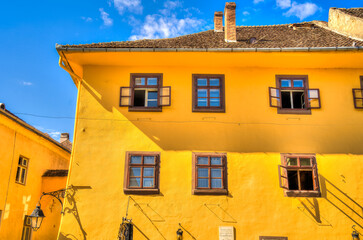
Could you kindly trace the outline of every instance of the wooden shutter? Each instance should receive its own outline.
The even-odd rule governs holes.
[[[353,93],[354,107],[357,109],[363,109],[363,89],[353,89]]]
[[[132,106],[132,88],[130,87],[121,87],[120,90],[120,107],[131,106]]]
[[[282,108],[281,107],[281,99],[280,90],[279,88],[269,87],[269,95],[270,107]]]
[[[316,162],[313,166],[313,176],[314,190],[317,191],[319,190],[319,187],[318,174],[317,170],[317,166]]]
[[[159,106],[170,106],[171,104],[171,87],[169,86],[165,87],[160,87],[159,90]]]
[[[278,166],[279,180],[279,184],[281,188],[288,190],[289,189],[287,173],[287,168],[285,166],[279,165]],[[283,170],[283,173],[280,171]]]
[[[311,109],[320,109],[321,107],[320,98],[320,94],[319,89],[308,89],[308,108]]]

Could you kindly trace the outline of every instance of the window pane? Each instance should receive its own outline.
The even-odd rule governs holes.
[[[130,181],[129,186],[132,187],[140,187],[140,178],[130,178]]]
[[[153,167],[151,168],[144,168],[144,171],[143,176],[146,177],[150,177],[154,176],[154,168]]]
[[[26,166],[27,166],[27,160],[25,159],[23,159],[23,165]]]
[[[219,86],[219,79],[217,78],[212,78],[208,81],[210,81],[210,84],[208,85],[213,86]]]
[[[297,158],[288,158],[286,159],[287,161],[287,166],[297,166]]]
[[[131,156],[131,162],[130,160],[131,164],[141,164],[141,158],[143,157],[139,156]]]
[[[209,187],[209,183],[208,179],[198,179],[198,187],[203,188],[208,188]]]
[[[141,174],[141,168],[137,167],[138,168],[132,167],[130,169],[130,176],[132,177],[136,176],[140,176]]]
[[[291,80],[283,79],[281,81],[281,87],[291,87]]]
[[[218,98],[211,98],[210,101],[210,106],[219,107],[220,105],[220,99]]]
[[[208,168],[198,168],[198,177],[209,177],[209,175]]]
[[[293,80],[293,83],[294,87],[304,87],[304,84],[303,80]]]
[[[207,98],[198,98],[198,102],[197,105],[201,107],[203,107],[207,106]]]
[[[147,85],[157,85],[157,78],[148,78],[147,81]]]
[[[18,164],[21,165],[22,163],[22,159],[23,161],[22,157],[19,157],[19,159]]]
[[[214,188],[221,188],[222,186],[222,180],[220,179],[211,179],[211,187]]]
[[[19,183],[20,179],[20,175],[21,169],[19,166],[17,169],[16,177],[16,181],[18,181]]]
[[[210,97],[220,97],[220,90],[218,89],[211,89],[210,92]]]
[[[300,158],[300,165],[303,166],[311,166],[310,158]]]
[[[305,108],[305,100],[304,93],[303,91],[301,92],[295,92],[291,93],[293,94],[293,108],[296,109],[300,109]]]
[[[211,157],[211,164],[214,165],[221,165],[222,164],[222,160],[221,157]]]
[[[289,191],[290,190],[299,190],[298,187],[298,178],[297,173],[298,173],[297,171],[293,171],[289,170],[288,172],[287,170],[288,176]]]
[[[143,181],[143,187],[154,187],[154,179],[152,178],[144,178]]]
[[[203,78],[198,78],[197,81],[197,85],[200,86],[207,86],[207,79]]]
[[[152,100],[157,100],[158,95],[158,91],[148,91],[148,100],[154,99]]]
[[[134,106],[145,106],[145,90],[139,90],[135,89],[134,94]]]
[[[292,94],[288,91],[281,91],[281,98],[282,108],[291,108],[291,95],[289,94]]]
[[[25,177],[26,169],[22,169],[21,182],[21,183],[25,183]]]
[[[147,106],[148,107],[158,107],[157,101],[155,101],[151,100],[153,101],[148,101]]]
[[[199,98],[204,97],[202,98],[207,97],[208,97],[208,92],[207,91],[209,90],[205,89],[198,89],[198,96]]]
[[[222,176],[222,169],[211,169],[211,177],[214,178],[221,178]]]
[[[145,85],[145,78],[135,78],[135,85]]]
[[[300,176],[301,190],[314,190],[313,182],[313,178],[312,171],[300,171]]]
[[[145,156],[144,159],[144,164],[154,164],[155,162],[155,157],[153,156]]]
[[[209,164],[208,159],[208,157],[198,157],[198,164],[207,165]]]

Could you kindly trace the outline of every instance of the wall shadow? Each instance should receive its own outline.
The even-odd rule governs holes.
[[[214,215],[221,221],[227,223],[237,223],[237,220],[218,204],[204,204],[205,207]]]
[[[82,239],[85,240],[87,239],[87,233],[83,227],[80,216],[78,211],[77,204],[75,197],[77,191],[82,190],[92,189],[91,186],[75,186],[71,185],[71,186],[67,188],[65,195],[67,199],[67,205],[68,206],[63,209],[63,214],[72,214],[76,220],[80,229],[82,233],[83,237]],[[59,240],[78,239],[74,235],[66,234],[62,232],[61,231],[58,238]],[[73,237],[74,238],[69,238],[69,236]]]
[[[358,231],[363,231],[363,209],[362,205],[357,202],[330,181],[324,177],[325,176],[320,175],[320,184],[322,193],[322,197],[329,203],[333,206],[349,219],[352,221],[352,225],[356,225]]]
[[[196,239],[186,228],[181,225],[181,223],[179,223],[179,227],[187,233],[192,239],[196,240]]]
[[[303,199],[298,199],[301,204],[301,206],[296,207],[302,212],[311,220],[316,224],[319,226],[328,226],[332,227],[332,226],[327,219],[322,216],[321,216],[319,204],[318,200],[315,198],[307,198]]]

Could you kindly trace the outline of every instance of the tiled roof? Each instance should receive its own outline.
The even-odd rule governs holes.
[[[332,31],[323,27],[327,23],[314,21],[305,23],[263,26],[237,26],[237,42],[225,42],[224,37],[224,32],[214,32],[214,30],[210,30],[178,37],[174,38],[148,40],[148,39],[132,41],[98,43],[74,45],[63,45],[59,48],[213,48],[287,48],[332,47],[352,47],[355,41],[355,46],[363,46],[363,41],[358,41]],[[257,42],[250,44],[250,38],[256,38]]]
[[[68,176],[68,170],[60,169],[56,169],[58,170],[48,170],[41,176],[44,177],[61,177]]]
[[[347,9],[343,8],[337,8],[341,11],[348,14],[352,15],[356,17],[363,18],[363,8],[351,8]]]

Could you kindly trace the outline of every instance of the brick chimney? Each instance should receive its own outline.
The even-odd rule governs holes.
[[[228,42],[236,42],[236,17],[235,12],[236,6],[235,2],[227,2],[225,6],[224,14],[225,20],[225,41]]]
[[[215,12],[214,17],[214,31],[217,32],[223,32],[223,12],[219,11],[220,12]]]
[[[68,140],[69,140],[69,133],[61,133],[60,139],[60,143],[62,143]]]

